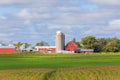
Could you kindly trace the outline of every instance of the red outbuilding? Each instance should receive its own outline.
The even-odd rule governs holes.
[[[65,50],[70,51],[75,51],[78,47],[78,46],[74,41],[70,41],[65,47]]]
[[[35,50],[41,52],[46,53],[55,53],[56,51],[56,47],[54,46],[36,46],[35,48],[37,49]]]
[[[0,54],[6,54],[4,53],[10,54],[15,52],[15,47],[13,46],[0,46]]]

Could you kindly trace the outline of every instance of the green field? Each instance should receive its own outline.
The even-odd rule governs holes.
[[[89,55],[83,54],[1,54],[0,57],[0,80],[20,80],[22,77],[22,80],[60,80],[89,80],[87,79],[94,80],[120,80],[120,76],[119,78],[120,72],[120,53],[104,54],[100,54],[96,53],[98,54],[91,54],[93,55],[87,54]],[[6,77],[4,76],[9,75]]]

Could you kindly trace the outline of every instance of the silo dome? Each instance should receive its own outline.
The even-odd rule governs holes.
[[[58,35],[63,34],[61,31],[57,31],[56,34]]]

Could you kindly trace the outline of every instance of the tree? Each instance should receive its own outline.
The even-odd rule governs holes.
[[[95,37],[93,36],[88,36],[84,38],[82,38],[81,43],[83,46],[82,47],[86,49],[95,49],[97,45],[97,41]]]
[[[50,45],[46,42],[43,41],[36,43],[36,46],[48,46]]]
[[[73,37],[72,41],[76,43],[78,46],[78,48],[81,48],[81,46],[80,42],[77,42],[75,37],[74,39]]]
[[[76,43],[78,46],[78,48],[81,48],[81,46],[80,42],[76,42]]]
[[[98,38],[97,41],[97,46],[98,44],[97,49],[98,53],[99,52],[103,51],[104,46],[106,46],[106,44],[107,44],[109,39],[103,38]]]
[[[16,49],[19,51],[20,51],[20,47],[24,44],[21,42],[19,42],[15,44]]]
[[[120,51],[120,39],[118,39],[117,44],[118,49],[119,47],[119,53]]]
[[[74,37],[72,41],[75,42],[76,42],[76,39]]]
[[[105,48],[103,48],[105,52],[118,52],[120,47],[120,40],[116,38],[111,38],[110,40],[109,38],[108,44],[107,42],[106,46],[103,47]]]
[[[35,46],[44,46],[43,42],[39,42],[35,44],[37,45]]]
[[[26,43],[25,44],[25,49],[30,47],[31,45],[32,44]]]

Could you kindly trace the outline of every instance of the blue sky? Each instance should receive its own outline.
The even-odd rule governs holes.
[[[120,38],[120,31],[119,33],[120,27],[120,4],[119,0],[1,0],[0,3],[0,41],[7,42],[13,41],[14,42],[22,41],[23,42],[28,42],[34,44],[41,41],[45,41],[49,43],[51,45],[55,45],[55,37],[56,31],[60,30],[64,32],[66,36],[66,43],[74,38],[76,38],[79,42],[81,38],[86,36],[91,35],[98,37],[107,37],[107,38],[111,37],[115,37]]]

